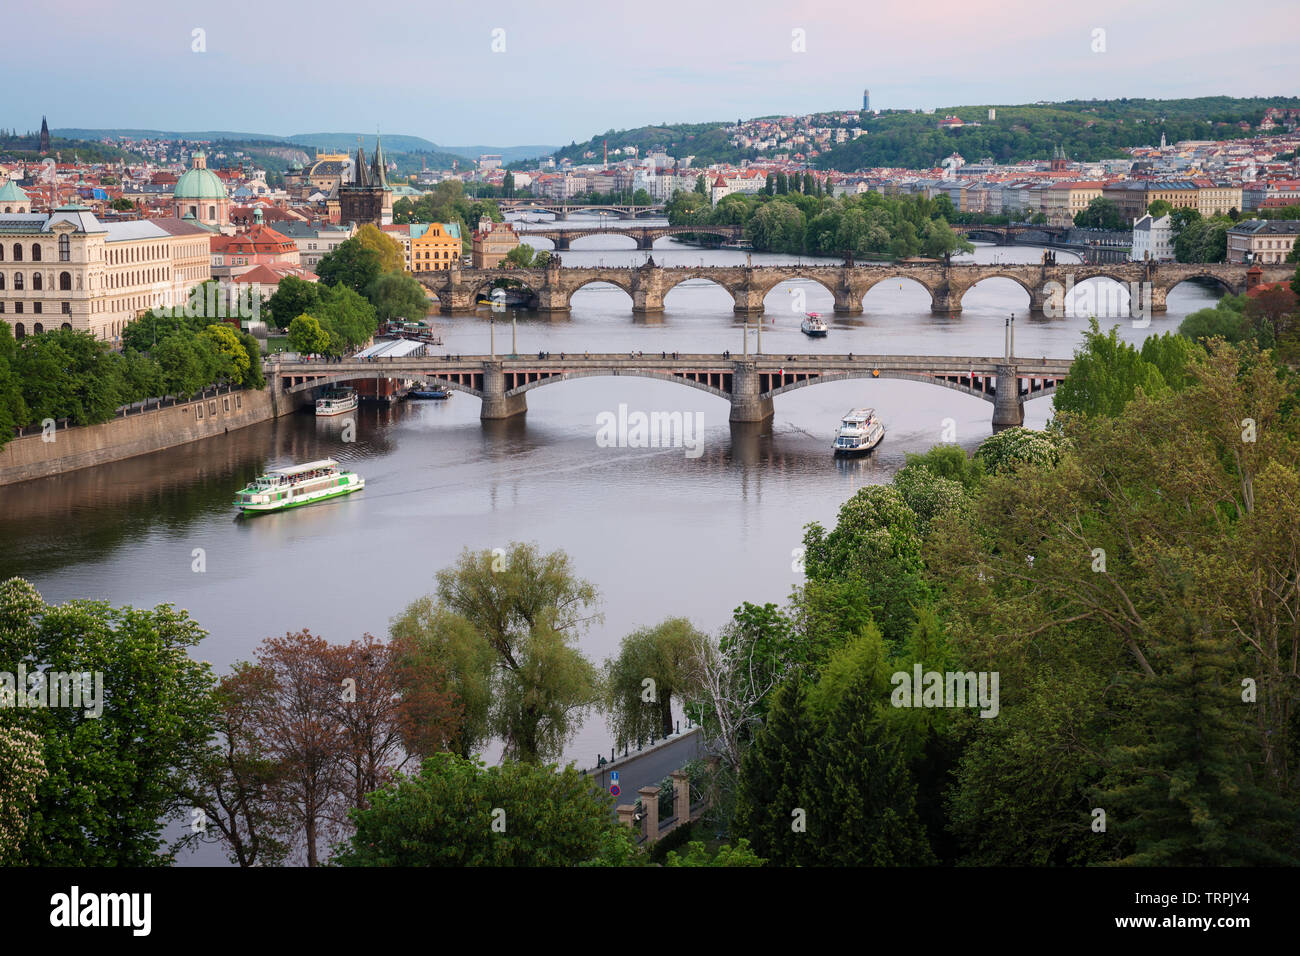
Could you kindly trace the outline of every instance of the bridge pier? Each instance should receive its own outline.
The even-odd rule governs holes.
[[[837,314],[858,315],[863,314],[862,296],[858,295],[854,290],[845,286],[835,290],[833,312]]]
[[[1030,292],[1030,311],[1032,315],[1059,317],[1064,316],[1064,303],[1065,295],[1064,290],[1059,283],[1051,282]]]
[[[635,288],[633,292],[633,305],[632,310],[633,314],[655,314],[664,312],[664,295],[656,290],[644,288]]]
[[[932,303],[931,308],[932,314],[947,315],[960,315],[962,311],[961,300],[961,293],[952,291],[946,287],[932,293]]]
[[[728,420],[732,423],[761,423],[772,418],[774,413],[773,401],[770,397],[762,398],[759,386],[759,376],[754,363],[735,363],[733,367],[730,416]]]
[[[505,377],[502,364],[486,362],[483,365],[483,393],[480,418],[484,420],[502,420],[523,414],[527,411],[526,394],[506,395]]]
[[[571,311],[569,295],[561,289],[544,286],[537,294],[538,303],[536,311],[555,314],[565,314]]]
[[[476,305],[473,292],[462,289],[443,290],[438,293],[439,307],[439,313],[443,315],[451,315],[471,313],[475,311]]]
[[[556,235],[551,237],[553,244],[553,251],[569,251],[571,247],[571,241],[569,237]]]
[[[733,310],[735,314],[750,316],[761,316],[765,310],[764,303],[765,293],[761,290],[745,287],[732,290],[735,303]]]
[[[997,365],[996,370],[994,411],[992,420],[993,432],[997,432],[1008,428],[1024,425],[1024,410],[1019,393],[1019,379],[1015,365]]]

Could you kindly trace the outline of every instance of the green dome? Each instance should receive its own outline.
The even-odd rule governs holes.
[[[224,185],[216,174],[205,168],[194,168],[184,173],[177,182],[174,192],[174,198],[203,200],[226,199],[227,193]]]

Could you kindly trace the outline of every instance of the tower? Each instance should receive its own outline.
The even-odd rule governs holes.
[[[50,134],[46,118],[43,114],[40,134],[39,151],[46,154],[50,149]]]
[[[339,217],[341,222],[354,222],[359,226],[369,223],[378,226],[392,224],[392,191],[386,180],[386,164],[383,156],[381,143],[377,138],[373,161],[368,163],[360,139],[354,162],[354,173],[352,182],[340,185],[338,190],[339,200]]]
[[[870,106],[869,89],[864,89],[863,94],[863,99],[862,112],[870,112]]]

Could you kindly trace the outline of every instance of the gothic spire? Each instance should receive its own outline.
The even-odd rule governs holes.
[[[360,187],[365,187],[370,185],[363,145],[360,136],[358,138],[358,147],[355,162],[355,172],[353,185]]]
[[[385,189],[388,189],[388,185],[386,179],[386,165],[383,157],[382,146],[379,137],[377,133],[373,165],[371,171],[371,178],[375,186]]]

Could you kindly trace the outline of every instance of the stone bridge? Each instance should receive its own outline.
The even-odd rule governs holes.
[[[662,204],[654,205],[616,204],[571,204],[565,201],[551,201],[540,199],[525,198],[521,199],[503,199],[497,200],[498,207],[504,212],[546,212],[554,214],[559,220],[567,219],[571,213],[604,211],[618,213],[621,219],[633,219],[645,214],[662,214],[666,207]]]
[[[979,282],[992,278],[1008,278],[1028,293],[1030,313],[1062,316],[1066,293],[1077,284],[1093,278],[1109,279],[1141,294],[1128,300],[1134,312],[1165,312],[1168,292],[1182,282],[1195,279],[1210,281],[1229,294],[1245,292],[1247,266],[1228,264],[1185,264],[1138,262],[1107,264],[946,264],[942,262],[903,262],[882,264],[660,267],[651,261],[639,267],[562,267],[555,259],[544,269],[452,269],[448,271],[416,273],[416,278],[438,297],[443,315],[474,310],[479,293],[499,279],[512,279],[536,294],[539,312],[567,313],[573,294],[590,283],[609,283],[628,293],[633,313],[662,313],[666,294],[682,282],[702,278],[718,284],[733,296],[735,314],[758,315],[765,311],[765,297],[780,283],[799,279],[820,284],[833,295],[835,314],[861,315],[865,293],[880,282],[907,279],[920,284],[930,296],[932,313],[960,315],[962,296]],[[1293,265],[1263,266],[1262,282],[1279,282],[1293,277]],[[1106,287],[1114,300],[1108,310],[1097,313],[1112,318],[1121,304],[1116,287]]]
[[[571,242],[575,239],[592,236],[620,235],[635,239],[637,250],[650,250],[657,239],[669,236],[688,234],[712,235],[721,238],[742,238],[743,227],[731,225],[714,226],[669,226],[558,229],[536,229],[516,230],[521,239],[536,237],[550,239],[556,251],[569,251]]]
[[[965,235],[969,238],[973,237],[992,241],[1000,245],[1010,245],[1028,235],[1043,235],[1047,240],[1058,241],[1063,240],[1069,232],[1069,227],[1059,226],[1026,224],[993,225],[966,224],[950,226],[954,232]]]
[[[527,391],[573,379],[600,376],[631,376],[671,382],[698,389],[731,402],[731,422],[760,422],[772,417],[775,396],[816,384],[854,379],[898,379],[932,384],[983,399],[993,404],[994,429],[1022,424],[1024,401],[1053,394],[1067,373],[1073,359],[992,358],[988,357],[828,354],[754,355],[662,353],[658,356],[638,354],[547,354],[540,356],[456,355],[323,361],[271,362],[267,374],[282,394],[292,394],[332,384],[369,378],[419,379],[471,394],[482,400],[481,419],[505,419],[525,412]]]

